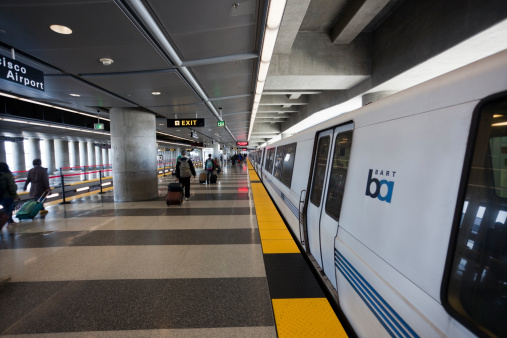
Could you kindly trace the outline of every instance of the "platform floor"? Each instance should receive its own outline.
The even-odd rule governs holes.
[[[4,228],[0,240],[0,278],[10,278],[0,289],[0,335],[51,337],[265,337],[314,336],[341,337],[345,334],[317,282],[296,246],[281,227],[280,219],[271,219],[274,208],[251,166],[246,163],[240,166],[230,166],[220,175],[217,185],[204,185],[192,180],[191,198],[180,206],[166,206],[167,184],[174,180],[169,176],[159,178],[159,198],[152,201],[115,203],[112,192],[83,197],[65,205],[47,206],[48,214]],[[288,247],[289,251],[276,249]]]

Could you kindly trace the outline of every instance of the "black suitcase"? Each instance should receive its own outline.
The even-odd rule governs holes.
[[[168,190],[174,192],[183,191],[183,184],[181,183],[170,183],[168,186]]]
[[[217,175],[213,174],[214,175],[211,175],[210,179],[210,183],[213,184],[217,182]]]

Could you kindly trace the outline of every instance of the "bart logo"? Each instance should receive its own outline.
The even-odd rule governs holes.
[[[366,192],[366,196],[370,196],[372,198],[377,198],[382,201],[389,203],[391,203],[392,196],[394,187],[394,181],[388,181],[384,179],[380,180],[376,178],[372,178],[373,173],[373,169],[370,169],[367,181]],[[394,171],[383,171],[375,170],[375,175],[385,176],[390,176],[391,173],[393,178],[397,172]],[[387,190],[383,189],[385,195],[381,195],[381,190],[382,186],[386,186]],[[371,191],[373,185],[375,191]]]

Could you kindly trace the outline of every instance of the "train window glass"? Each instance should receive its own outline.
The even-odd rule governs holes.
[[[507,271],[507,102],[505,98],[484,105],[480,112],[480,117],[465,195],[465,201],[456,240],[456,246],[449,276],[448,287],[446,291],[447,301],[459,317],[487,335],[507,337]]]
[[[282,172],[284,163],[285,151],[285,146],[278,146],[276,150],[276,155],[274,165],[274,171],[273,173],[274,177],[281,181]]]
[[[268,149],[266,161],[265,166],[266,171],[270,173],[272,173],[274,158],[274,153],[275,149],[273,148],[269,149]]]
[[[314,171],[313,184],[310,197],[310,202],[316,206],[320,207],[323,189],[328,157],[330,142],[330,136],[320,137],[317,148],[317,155],[315,167]]]
[[[296,150],[297,144],[298,143],[292,143],[294,144],[285,145],[285,150],[284,148],[285,154],[283,160],[283,166],[281,180],[282,183],[289,188],[291,187],[292,176]]]
[[[339,134],[336,139],[332,165],[328,186],[327,196],[325,208],[327,214],[337,221],[339,221],[339,219],[343,197],[347,172],[349,164],[352,138],[352,131]]]

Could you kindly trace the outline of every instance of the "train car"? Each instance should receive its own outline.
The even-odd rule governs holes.
[[[507,50],[499,53],[356,110],[336,117],[292,136],[256,150],[251,159],[258,174],[301,246],[323,272],[337,293],[339,306],[359,337],[432,337],[507,336],[507,112]]]

